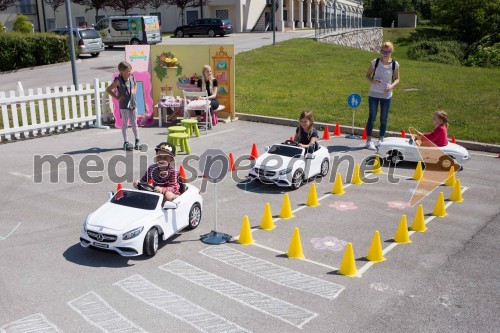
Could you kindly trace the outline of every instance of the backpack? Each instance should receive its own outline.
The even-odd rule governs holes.
[[[394,82],[394,74],[396,66],[396,60],[394,59],[392,59],[392,79]],[[375,63],[374,70],[372,74],[372,80],[374,76],[377,68],[379,64],[380,60],[380,58],[377,58]]]

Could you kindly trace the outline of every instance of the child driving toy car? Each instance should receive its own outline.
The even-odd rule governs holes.
[[[308,111],[306,110],[301,113],[299,117],[299,121],[300,125],[296,130],[294,141],[298,143],[299,146],[307,149],[308,153],[311,153],[316,150],[317,144],[317,140],[319,136],[317,131],[314,127],[314,120],[312,111]]]
[[[171,201],[177,198],[180,194],[180,188],[178,172],[175,169],[175,163],[174,156],[176,147],[167,142],[163,142],[156,146],[155,151],[156,151],[155,164],[150,165],[147,171],[140,180],[136,180],[133,184],[134,188],[138,188],[140,183],[148,183],[149,180],[152,180],[152,185],[155,192],[164,194],[164,199],[167,201]]]
[[[447,127],[448,125],[448,116],[446,111],[436,111],[433,116],[433,124],[435,127],[433,131],[426,133],[417,135],[416,142],[417,145],[432,146],[431,142],[438,147],[443,147],[448,145]]]

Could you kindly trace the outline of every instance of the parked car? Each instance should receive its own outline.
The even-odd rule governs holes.
[[[111,17],[106,17],[97,22],[94,27],[100,34],[106,46],[112,47],[115,45],[122,45],[155,44],[160,43],[162,39],[159,20],[157,16],[109,16]]]
[[[226,19],[212,18],[204,18],[192,21],[190,24],[177,27],[174,32],[174,36],[181,38],[187,36],[191,37],[194,35],[207,35],[210,37],[214,37],[218,35],[222,36],[233,33],[233,29],[232,25],[230,21]]]
[[[89,54],[93,57],[99,56],[100,52],[103,52],[105,48],[101,37],[97,31],[91,28],[73,28],[73,34],[77,47],[77,51],[79,56],[83,54]],[[68,28],[59,28],[52,31],[53,32],[62,35],[68,35]]]
[[[146,183],[139,183],[138,190],[132,189],[120,189],[116,193],[110,192],[108,201],[94,212],[87,216],[83,223],[80,233],[80,243],[82,247],[98,248],[116,252],[123,256],[136,256],[144,254],[150,256],[154,256],[159,248],[159,239],[165,240],[184,229],[195,229],[199,224],[201,220],[203,202],[199,189],[193,185],[181,183],[181,194],[177,199],[163,203],[164,195],[154,192],[153,186]]]
[[[297,142],[288,140],[281,144],[273,144],[270,148],[266,148],[266,152],[255,160],[254,166],[250,169],[248,177],[252,180],[256,179],[264,183],[270,183],[282,187],[291,187],[293,190],[299,188],[303,182],[319,175],[323,177],[328,175],[330,164],[330,156],[326,148],[318,145],[316,150],[310,154],[305,148],[298,146]]]

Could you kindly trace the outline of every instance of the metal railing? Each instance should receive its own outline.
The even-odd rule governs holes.
[[[374,18],[354,16],[344,15],[339,14],[336,19],[334,15],[329,19],[323,20],[319,20],[315,25],[315,36],[316,38],[338,31],[342,31],[355,29],[377,27],[381,27],[382,22],[381,18]]]

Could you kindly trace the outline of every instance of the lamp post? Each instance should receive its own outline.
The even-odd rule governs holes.
[[[70,2],[69,0],[65,0],[67,22],[69,39],[70,47],[71,67],[72,69],[73,83],[77,91],[78,89],[78,83],[76,70],[75,53],[74,43],[73,32],[72,17],[71,13]]]
[[[273,0],[272,3],[272,12],[273,30],[273,45],[276,45],[276,12],[275,14],[276,8],[276,0]],[[281,1],[283,0],[279,0]]]

